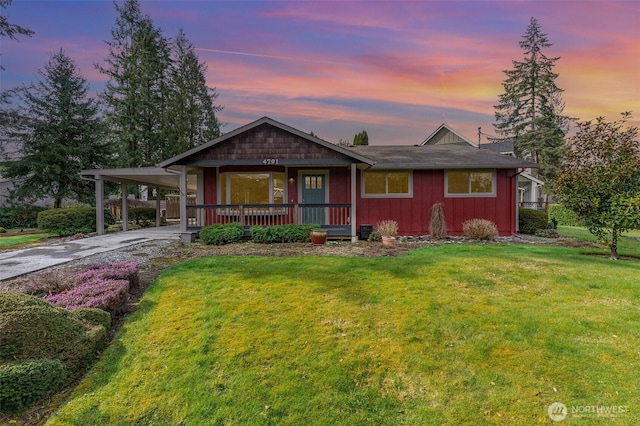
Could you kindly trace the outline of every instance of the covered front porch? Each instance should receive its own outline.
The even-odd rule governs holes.
[[[272,226],[296,224],[313,224],[327,230],[328,236],[334,238],[350,238],[352,234],[351,203],[338,203],[306,204],[289,203],[285,204],[192,204],[187,207],[187,232],[197,232],[205,225],[236,223],[243,224],[245,231],[245,236],[250,236],[250,228],[254,226]]]

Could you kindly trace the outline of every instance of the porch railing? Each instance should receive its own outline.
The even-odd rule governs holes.
[[[540,201],[536,202],[519,202],[519,206],[522,207],[532,209],[540,210],[544,211],[548,211],[548,203],[543,201]]]
[[[329,204],[231,204],[227,205],[209,204],[195,204],[187,206],[188,227],[192,229],[215,224],[240,223],[246,227],[257,226],[265,226],[295,224],[316,224],[326,228],[339,227],[347,229],[350,225],[351,203],[331,203]]]

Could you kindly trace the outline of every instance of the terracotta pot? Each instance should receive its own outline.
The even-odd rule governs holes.
[[[327,237],[327,231],[323,229],[313,229],[311,232],[311,238],[313,245],[318,246],[324,245],[326,243]]]
[[[388,247],[394,247],[395,245],[395,237],[389,236],[381,236],[382,240],[383,246]]]

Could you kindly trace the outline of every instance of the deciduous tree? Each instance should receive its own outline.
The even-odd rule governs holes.
[[[618,258],[617,248],[618,238],[622,232],[640,227],[640,143],[638,139],[638,128],[633,126],[624,127],[631,114],[624,113],[621,120],[610,122],[606,121],[604,117],[578,123],[578,132],[570,139],[571,147],[562,164],[562,172],[553,180],[553,191],[558,201],[576,213],[586,224],[589,230],[610,248],[611,258]]]

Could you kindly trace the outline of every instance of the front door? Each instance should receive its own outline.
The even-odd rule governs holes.
[[[325,174],[313,173],[308,174],[302,174],[302,216],[303,224],[316,224],[321,225],[326,224],[325,207],[305,207],[304,204],[326,204],[326,178]]]

